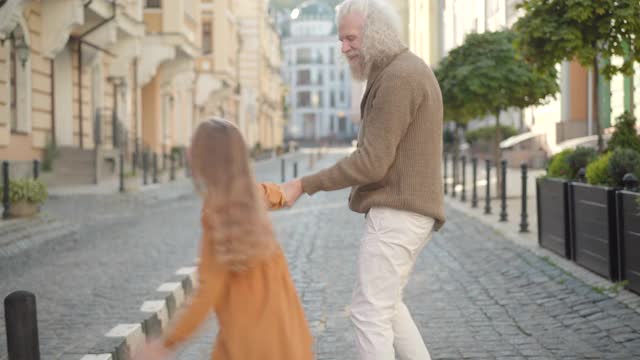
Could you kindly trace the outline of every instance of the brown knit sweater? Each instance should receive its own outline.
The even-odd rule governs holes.
[[[444,224],[443,189],[441,167],[443,110],[441,91],[432,70],[418,57],[404,49],[387,64],[372,68],[361,104],[362,123],[358,137],[358,147],[352,154],[326,169],[302,178],[303,191],[310,195],[320,191],[329,191],[352,187],[349,204],[354,212],[365,213],[372,207],[388,207],[415,212],[436,219],[436,231]]]

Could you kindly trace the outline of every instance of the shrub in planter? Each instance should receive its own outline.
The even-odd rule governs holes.
[[[621,148],[627,148],[635,150],[636,152],[640,152],[640,137],[636,130],[636,119],[632,113],[626,111],[615,120],[617,120],[614,132],[608,144],[608,150],[612,151]]]
[[[640,153],[630,148],[617,148],[612,154],[611,158],[609,159],[608,170],[612,187],[622,187],[623,185],[622,180],[625,174],[632,173],[638,178],[640,178]]]
[[[567,158],[573,153],[573,149],[566,149],[561,152],[553,156],[550,162],[549,167],[547,171],[547,176],[554,178],[571,179],[572,171]]]
[[[565,158],[569,166],[571,173],[571,179],[575,179],[577,176],[580,169],[586,168],[588,164],[597,158],[597,151],[592,148],[582,147],[578,147]]]
[[[13,216],[18,217],[34,215],[38,210],[38,206],[44,202],[48,196],[45,184],[39,180],[33,179],[20,179],[18,180],[10,180],[9,187],[9,196],[10,206],[9,213]],[[5,190],[0,185],[0,194]]]
[[[592,185],[610,185],[612,182],[608,168],[610,159],[613,153],[605,153],[589,164],[586,168],[586,174],[587,182]]]

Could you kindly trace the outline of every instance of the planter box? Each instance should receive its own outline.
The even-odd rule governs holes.
[[[615,189],[607,187],[596,186],[580,183],[571,183],[569,187],[570,191],[571,227],[570,231],[572,240],[573,252],[573,259],[582,266],[610,280],[615,281],[619,280],[619,268],[616,214]]]
[[[616,196],[617,198],[617,223],[618,231],[617,233],[620,244],[620,279],[629,281],[627,288],[639,294],[640,294],[640,205],[637,200],[640,199],[640,193],[636,193],[627,191],[619,191]]]
[[[26,201],[18,201],[18,202],[10,204],[9,213],[11,217],[29,217],[33,216],[39,212],[39,204],[35,203],[31,203]]]
[[[538,237],[539,245],[559,255],[570,259],[572,256],[572,250],[570,238],[570,225],[568,191],[568,183],[565,179],[543,178],[538,180],[536,184],[537,192]]]

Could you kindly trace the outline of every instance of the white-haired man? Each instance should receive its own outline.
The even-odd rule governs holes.
[[[443,109],[440,88],[432,71],[422,60],[409,51],[399,38],[400,21],[394,9],[383,0],[346,0],[338,8],[337,20],[342,51],[349,63],[354,79],[368,81],[361,105],[362,123],[358,137],[357,149],[350,155],[328,168],[311,175],[285,183],[283,187],[290,206],[304,193],[311,195],[319,191],[329,191],[352,187],[348,205],[354,211],[366,214],[365,232],[360,243],[357,280],[351,304],[351,318],[356,331],[356,342],[361,359],[393,360],[396,354],[402,359],[422,360],[431,359],[419,331],[402,299],[402,294],[418,255],[431,237],[433,231],[439,229],[445,221],[441,170]]]

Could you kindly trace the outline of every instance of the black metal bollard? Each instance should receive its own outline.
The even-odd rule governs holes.
[[[461,196],[461,200],[462,202],[466,202],[466,156],[461,156],[462,167]]]
[[[577,178],[579,182],[584,183],[586,183],[587,182],[586,177],[586,172],[585,168],[580,168],[577,174]]]
[[[10,206],[10,200],[9,196],[10,192],[9,169],[9,161],[3,161],[2,164],[3,186],[3,201],[2,199],[4,209],[3,214],[3,219],[7,219],[11,216],[9,214]]]
[[[501,188],[501,203],[500,222],[506,222],[508,217],[506,209],[507,205],[506,204],[506,171],[507,161],[502,159],[501,164],[502,181]]]
[[[16,291],[7,296],[4,300],[6,330],[8,357],[9,360],[40,360],[40,355],[36,307],[36,299],[34,294],[24,291]]]
[[[285,159],[281,159],[281,183],[284,183],[285,181]]]
[[[152,168],[153,174],[152,172],[153,178],[153,183],[158,183],[158,168],[157,153],[153,153],[153,161]]]
[[[452,185],[451,196],[455,198],[456,196],[456,186],[457,166],[457,159],[455,155],[454,154],[452,161]]]
[[[528,225],[527,202],[527,166],[526,162],[521,164],[522,186],[522,191],[521,206],[522,204],[521,215],[520,232],[525,233],[529,232],[528,228],[529,224]]]
[[[142,163],[143,161],[143,184],[146,185],[148,184],[148,153],[146,150],[143,154]]]
[[[173,181],[175,180],[175,156],[173,152],[172,152],[170,156],[170,180]]]
[[[472,187],[472,195],[471,204],[472,208],[477,208],[477,204],[478,200],[477,195],[477,184],[476,186],[477,180],[477,158],[472,158],[472,182],[473,180]]]
[[[39,160],[35,159],[34,161],[33,159],[33,173],[34,179],[38,179],[39,178],[40,168],[40,164]]]
[[[490,190],[491,186],[490,181],[491,163],[489,159],[485,160],[486,170],[486,191],[485,206],[484,213],[487,214],[491,214],[491,198],[490,200],[491,192]]]
[[[298,163],[296,162],[294,162],[293,167],[293,177],[294,179],[297,178],[298,170]]]
[[[134,149],[132,161],[132,167],[134,170],[133,169],[134,173],[136,168],[137,169],[141,161],[140,162],[139,142],[138,138],[135,138],[134,143]]]
[[[119,190],[120,192],[124,192],[124,154],[121,153],[119,157]]]
[[[448,188],[447,169],[448,157],[446,153],[444,153],[444,169],[443,173],[444,179],[444,193],[445,195],[448,194]]]

